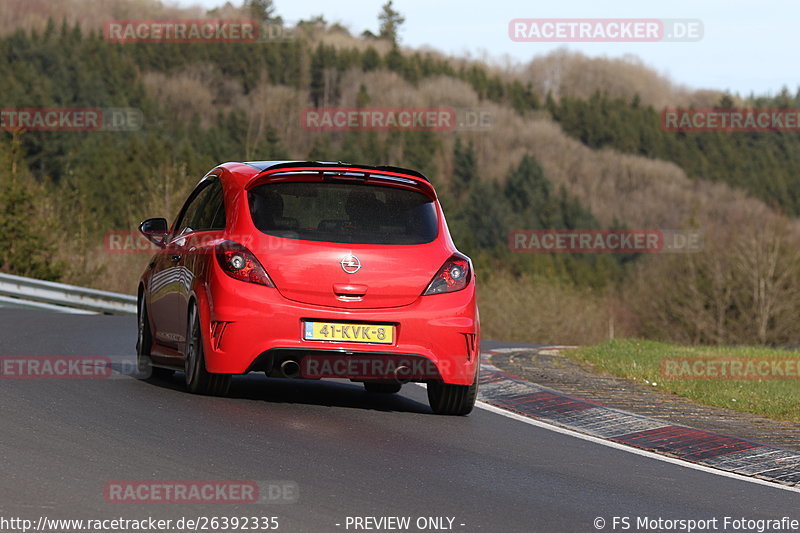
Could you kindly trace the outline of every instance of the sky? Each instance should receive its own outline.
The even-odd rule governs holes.
[[[489,0],[394,0],[393,7],[407,18],[400,32],[401,45],[415,48],[428,46],[449,54],[476,57],[488,56],[502,62],[507,57],[513,62],[522,64],[561,47],[591,56],[621,57],[627,55],[637,55],[644,63],[675,82],[692,88],[725,90],[745,96],[775,94],[786,85],[793,94],[800,85],[800,71],[792,57],[800,47],[800,2],[792,0],[673,0],[658,2],[642,0]],[[508,21],[519,18],[539,19],[548,18],[590,19],[595,18],[681,19],[699,19],[703,25],[703,39],[694,42],[534,43],[513,41],[508,34]],[[340,22],[356,34],[368,29],[376,33],[378,26],[377,16],[385,0],[274,0],[276,12],[290,23],[322,14],[328,22]],[[199,4],[207,8],[221,5],[225,0],[178,0],[181,5]],[[241,4],[241,0],[231,0],[235,4]]]

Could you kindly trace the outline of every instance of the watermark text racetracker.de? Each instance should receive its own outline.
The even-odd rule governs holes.
[[[374,355],[364,354],[343,357],[338,355],[308,355],[302,358],[300,372],[302,377],[311,379],[328,378],[364,379],[395,380],[402,382],[407,381],[420,381],[440,378],[442,370],[451,368],[448,360],[439,361],[438,365],[429,359],[416,356],[409,356],[389,354],[380,354]],[[343,328],[351,327],[354,339],[358,333],[357,326],[343,326]]]
[[[700,518],[666,518],[658,516],[599,516],[594,519],[592,524],[595,530],[633,532],[677,532],[686,533],[719,531],[723,532],[772,533],[796,531],[800,530],[800,520],[786,516],[771,519],[753,518],[742,516],[731,516]]]
[[[104,499],[111,504],[275,504],[296,503],[299,498],[299,486],[295,481],[209,480],[153,481],[145,480],[121,480],[107,482],[104,487]]]
[[[118,379],[132,376],[139,377],[148,377],[150,370],[141,368],[135,355],[110,356],[102,355],[57,355],[53,356],[35,355],[20,355],[16,356],[0,356],[0,380],[97,380]]]
[[[249,19],[120,19],[106,21],[103,30],[105,40],[118,43],[149,43],[153,44],[180,43],[235,43],[280,42],[293,40],[296,36],[293,29],[283,25],[262,23]]]
[[[221,237],[219,232],[197,234],[191,237],[191,246],[195,248],[198,253],[214,253],[220,248],[232,245],[232,242],[238,243],[246,247],[256,254],[267,254],[290,253],[296,251],[299,247],[297,239],[292,237],[297,235],[292,232],[286,232],[283,238],[256,238],[248,234],[227,234],[225,238]],[[113,254],[142,254],[151,255],[170,252],[149,240],[138,230],[110,230],[104,235],[103,248],[106,253]],[[185,246],[190,240],[188,235],[174,237],[170,242],[177,246]]]
[[[25,107],[11,108],[0,108],[0,130],[7,131],[23,130],[28,131],[136,131],[142,128],[144,121],[142,110],[135,108],[51,107]]]
[[[661,114],[661,129],[668,132],[800,132],[800,108],[781,108],[777,109],[759,108],[699,108],[697,109],[664,109]]]
[[[703,22],[697,19],[613,18],[520,18],[509,21],[508,33],[511,40],[518,42],[686,42],[698,41],[703,38],[704,28]]]
[[[753,357],[678,357],[674,358],[662,358],[661,363],[661,376],[666,379],[684,380],[800,380],[800,357],[769,358]]]
[[[301,128],[314,131],[337,131],[360,130],[387,131],[419,131],[488,130],[494,127],[494,116],[492,111],[487,109],[463,109],[447,107],[326,107],[324,108],[307,108],[302,110],[300,118]]]
[[[526,253],[685,253],[696,252],[702,249],[702,235],[696,231],[649,229],[544,229],[532,230],[518,229],[509,233],[508,240],[509,249],[513,252]]]

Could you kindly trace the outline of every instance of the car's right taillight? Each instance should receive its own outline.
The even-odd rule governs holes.
[[[219,264],[223,271],[231,277],[243,281],[263,285],[269,287],[276,287],[261,264],[251,251],[244,246],[234,241],[224,241],[216,245],[216,257]]]
[[[430,295],[446,293],[458,291],[463,289],[469,284],[471,276],[471,267],[469,259],[460,253],[455,253],[444,264],[437,273],[422,295]]]

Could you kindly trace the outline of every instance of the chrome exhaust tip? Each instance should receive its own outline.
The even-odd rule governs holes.
[[[404,384],[409,382],[409,374],[411,369],[408,366],[402,365],[397,367],[394,371],[394,377],[397,382]],[[405,377],[401,376],[405,375]]]
[[[300,376],[300,366],[298,362],[293,360],[287,360],[281,363],[280,368],[283,375],[288,378],[296,378]]]

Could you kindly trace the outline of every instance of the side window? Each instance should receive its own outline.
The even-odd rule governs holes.
[[[208,193],[198,210],[196,219],[193,228],[195,231],[216,230],[221,230],[225,228],[225,221],[224,198],[222,187],[219,180],[214,180],[208,188]]]
[[[174,226],[173,234],[178,235],[198,230],[197,223],[199,219],[199,215],[209,196],[212,191],[212,181],[206,181],[193,191],[183,208]]]
[[[224,201],[222,198],[214,218],[211,229],[216,230],[224,230],[226,226],[226,215],[225,210]]]

